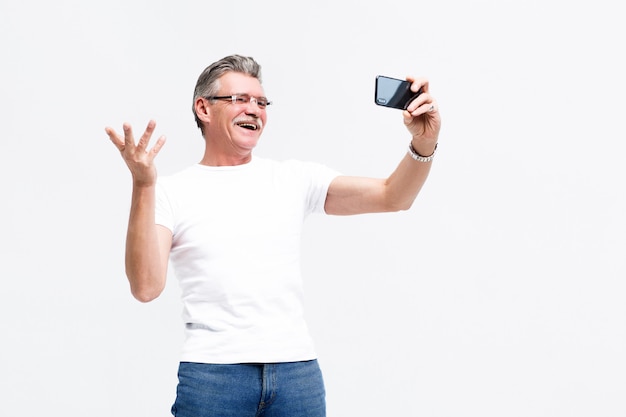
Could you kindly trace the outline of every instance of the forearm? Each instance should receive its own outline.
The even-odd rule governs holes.
[[[422,188],[428,177],[432,165],[432,161],[425,162],[416,160],[407,152],[396,169],[385,182],[385,199],[389,205],[390,211],[405,210],[409,209]],[[412,142],[413,149],[422,157],[430,156],[434,154],[436,147],[436,140],[434,141],[428,141]]]
[[[396,169],[385,182],[385,195],[384,199],[387,207],[387,211],[391,211],[408,210],[412,205],[427,179],[433,162],[419,162],[412,159],[407,152]]]
[[[326,213],[337,215],[348,215],[406,210],[410,208],[429,175],[432,162],[418,162],[406,154],[401,160],[397,167],[389,177],[379,179],[362,177],[342,176],[337,177],[331,184],[328,191],[325,206]],[[422,150],[425,156],[432,154]],[[427,145],[425,144],[420,149],[427,149]]]
[[[134,185],[132,195],[131,207],[127,233],[125,262],[126,266],[126,273],[129,280],[133,296],[144,303],[158,297],[165,285],[167,263],[163,261],[164,257],[161,253],[155,220],[155,186],[140,186]]]

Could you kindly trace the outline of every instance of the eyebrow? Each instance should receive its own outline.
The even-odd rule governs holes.
[[[241,93],[234,93],[231,95],[236,95],[249,96],[262,99],[266,99],[267,101],[267,97],[263,95],[259,96],[253,95],[254,94],[245,93],[239,92]]]

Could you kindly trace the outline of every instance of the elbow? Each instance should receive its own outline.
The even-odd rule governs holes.
[[[153,281],[149,282],[142,282],[138,280],[134,280],[129,277],[130,287],[131,293],[133,297],[137,300],[142,303],[147,303],[152,301],[159,297],[162,292],[164,288],[164,280],[158,280],[158,282]]]
[[[406,211],[410,209],[415,201],[420,190],[413,190],[407,187],[398,190],[397,187],[390,187],[388,183],[386,189],[381,200],[382,201],[383,211],[390,212],[397,212]]]
[[[412,206],[414,201],[414,199],[409,199],[411,200],[394,200],[388,203],[385,207],[383,211],[388,212],[398,212],[405,211],[409,210]]]
[[[414,203],[415,203],[417,196],[417,194],[416,194],[411,197],[411,198],[404,201],[401,209],[399,210],[403,211],[407,211],[412,208]]]
[[[396,212],[404,211],[408,211],[412,206],[412,203],[414,202],[409,202],[397,207]]]
[[[154,293],[144,292],[132,291],[132,294],[134,298],[138,301],[142,303],[147,303],[152,301],[157,298],[161,294],[159,293]]]
[[[142,303],[147,303],[152,301],[159,297],[162,291],[157,289],[131,289],[131,293],[136,300]]]

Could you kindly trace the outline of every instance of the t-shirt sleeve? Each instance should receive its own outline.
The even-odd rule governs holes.
[[[157,183],[155,193],[155,223],[164,226],[173,232],[174,226],[174,217],[172,207],[165,187],[162,180],[158,180]]]
[[[309,185],[308,202],[308,207],[311,213],[320,213],[325,214],[324,208],[329,186],[334,179],[341,174],[337,171],[321,164],[315,163],[306,163],[307,170],[310,176]]]

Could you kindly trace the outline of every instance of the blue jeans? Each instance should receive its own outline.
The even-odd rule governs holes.
[[[175,417],[325,417],[325,391],[321,371],[316,360],[311,361],[265,364],[237,364],[229,365],[180,362],[178,376],[177,397],[171,411]]]

